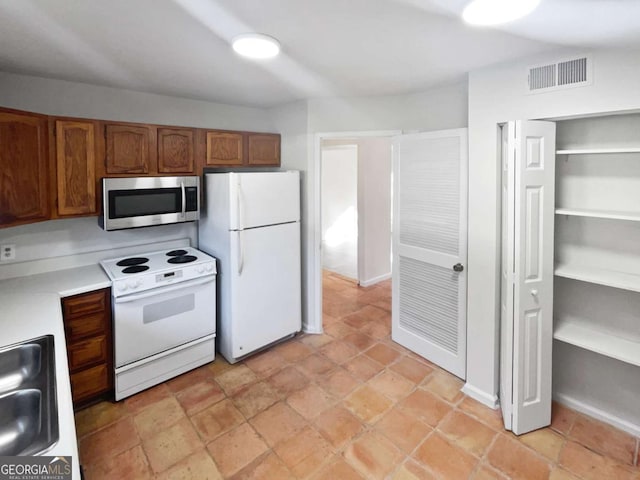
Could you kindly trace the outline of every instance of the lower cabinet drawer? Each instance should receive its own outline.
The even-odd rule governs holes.
[[[80,338],[84,338],[100,334],[105,333],[107,322],[111,321],[107,316],[107,312],[100,312],[70,319],[65,319],[65,330],[69,341],[73,342]]]
[[[109,373],[107,369],[107,365],[103,364],[92,368],[75,373],[70,375],[73,402],[76,403],[108,391],[110,387],[109,382]]]
[[[106,363],[108,355],[107,346],[107,340],[105,335],[91,338],[77,342],[72,343],[68,348],[68,360],[70,371],[74,372],[82,368],[100,363]]]
[[[107,311],[109,303],[109,289],[104,289],[65,298],[62,301],[64,318],[68,319],[79,316],[83,316],[90,313]]]

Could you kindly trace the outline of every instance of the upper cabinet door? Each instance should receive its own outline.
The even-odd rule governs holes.
[[[183,173],[194,174],[194,129],[180,129],[158,128],[158,173]]]
[[[96,194],[96,177],[95,173],[96,155],[96,129],[95,122],[69,121],[63,121],[57,120],[55,124],[57,180],[57,212],[58,216],[79,215],[88,215],[97,213]]]
[[[151,132],[148,127],[117,124],[107,124],[105,132],[106,140],[106,174],[130,174],[150,173],[150,154]]]
[[[280,166],[280,134],[248,134],[248,161],[249,165]]]
[[[243,165],[244,161],[243,150],[243,135],[239,133],[208,131],[206,133],[206,149],[205,166],[238,166]]]
[[[9,226],[49,219],[48,184],[49,178],[47,154],[48,150],[47,139],[47,117],[34,114],[19,114],[0,111],[0,226]]]

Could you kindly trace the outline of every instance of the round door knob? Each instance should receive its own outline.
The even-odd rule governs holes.
[[[464,266],[460,263],[458,263],[453,266],[453,270],[456,272],[462,272],[464,270]]]

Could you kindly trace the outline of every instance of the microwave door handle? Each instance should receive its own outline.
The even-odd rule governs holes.
[[[182,205],[181,214],[183,219],[185,218],[186,212],[186,192],[184,182],[182,179],[181,184]]]

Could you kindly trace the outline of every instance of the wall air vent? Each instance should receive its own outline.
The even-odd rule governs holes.
[[[588,55],[581,57],[549,64],[532,66],[528,68],[528,83],[527,87],[528,93],[541,93],[550,91],[587,85],[591,84],[592,78],[592,69],[591,60]]]
[[[537,90],[556,86],[556,64],[542,66],[531,68],[529,72],[529,88],[532,90]]]

